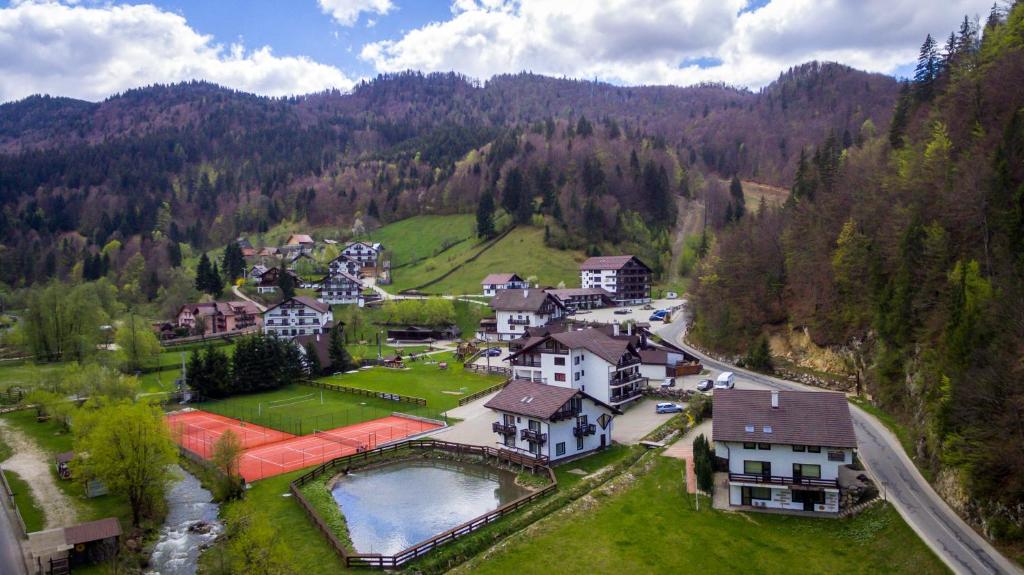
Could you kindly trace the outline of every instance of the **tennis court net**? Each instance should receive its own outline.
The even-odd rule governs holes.
[[[367,437],[361,438],[353,438],[325,431],[315,430],[314,436],[346,446],[361,451],[367,450],[373,447],[371,439]]]

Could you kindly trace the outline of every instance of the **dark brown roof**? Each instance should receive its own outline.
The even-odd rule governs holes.
[[[589,258],[581,264],[581,270],[617,270],[622,268],[628,264],[631,260],[635,260],[639,264],[645,267],[648,267],[632,255],[621,255],[617,256],[597,256]]]
[[[611,363],[615,364],[630,348],[630,341],[611,337],[602,330],[597,328],[588,328],[575,331],[569,331],[553,334],[550,337],[570,348],[584,348]]]
[[[656,349],[641,350],[640,355],[642,359],[642,363],[652,365],[668,365],[668,353],[666,350]]]
[[[564,307],[558,299],[546,293],[540,289],[508,289],[499,291],[494,297],[491,302],[492,309],[499,311],[530,311],[535,312],[539,311],[546,301],[550,301],[560,307]]]
[[[308,296],[294,296],[294,297],[286,299],[268,308],[265,313],[270,311],[289,301],[293,300],[303,304],[321,313],[325,313],[330,310],[330,305],[319,301]]]
[[[330,353],[330,342],[331,336],[328,332],[324,334],[315,334],[295,336],[292,340],[292,342],[303,347],[304,350],[310,347],[317,356],[320,365],[322,369],[328,369],[332,364]]]
[[[600,295],[611,300],[613,294],[602,288],[551,288],[544,291],[562,299],[577,297],[595,295]]]
[[[67,452],[58,453],[55,457],[56,463],[67,463],[73,460],[75,455],[74,451],[65,451]]]
[[[511,281],[523,281],[517,274],[511,273],[492,273],[485,277],[480,283],[486,285],[501,284],[505,284]]]
[[[713,414],[713,441],[753,442],[854,448],[857,444],[848,404],[844,394],[836,392],[790,391],[779,391],[779,408],[771,408],[771,390],[754,390],[724,389],[714,391]]]
[[[116,518],[111,517],[64,528],[64,531],[66,543],[70,545],[76,545],[80,543],[87,543],[102,540],[107,538],[120,536],[122,532],[119,522]]]

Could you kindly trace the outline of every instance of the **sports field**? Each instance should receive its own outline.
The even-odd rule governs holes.
[[[239,463],[240,474],[249,482],[317,465],[335,458],[367,450],[441,427],[437,424],[415,418],[393,415],[332,429],[314,430],[309,435],[297,436],[203,411],[191,410],[169,414],[167,420],[173,436],[178,444],[206,459],[211,459],[217,439],[228,432],[234,433],[240,440],[244,450]]]
[[[208,401],[196,404],[198,409],[295,435],[306,435],[318,429],[331,429],[385,417],[396,411],[416,416],[434,419],[441,418],[439,410],[429,405],[425,406],[295,384],[270,392],[235,396],[222,400]],[[390,389],[389,393],[404,393],[396,389]],[[337,383],[352,385],[341,379]]]

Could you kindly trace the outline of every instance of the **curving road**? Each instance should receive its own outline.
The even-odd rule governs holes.
[[[887,500],[891,502],[908,523],[951,570],[959,574],[1023,574],[1021,568],[1001,554],[957,515],[935,492],[907,456],[897,438],[875,418],[851,403],[851,412],[858,441],[858,451],[861,461],[878,482]],[[735,372],[738,387],[795,390],[818,390],[813,387],[752,372],[715,360],[686,345],[682,337],[685,330],[685,318],[680,313],[674,321],[657,330],[658,335],[680,346],[701,359],[704,365],[712,369]]]

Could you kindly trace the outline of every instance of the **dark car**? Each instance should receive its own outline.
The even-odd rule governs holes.
[[[485,352],[487,356],[492,357],[498,357],[502,355],[502,349],[497,347],[488,348]]]
[[[704,392],[711,391],[714,385],[714,381],[710,379],[704,379],[699,382],[696,388],[699,391]]]

